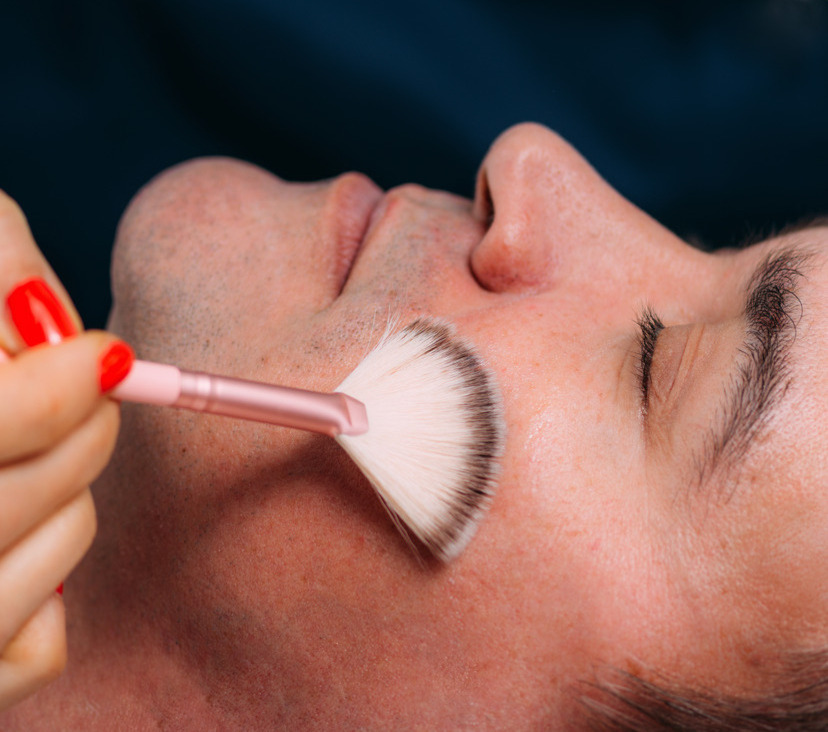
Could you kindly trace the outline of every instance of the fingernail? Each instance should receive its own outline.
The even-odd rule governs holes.
[[[132,350],[125,342],[117,341],[110,346],[101,357],[99,363],[99,382],[101,393],[108,392],[124,379],[130,371],[135,358]]]
[[[50,288],[43,279],[36,277],[24,281],[16,286],[7,297],[7,307],[13,322],[24,342],[30,347],[44,343],[59,343],[63,338],[77,334],[77,330],[68,313]]]
[[[56,592],[60,595],[62,596],[63,595],[63,591],[64,585],[62,582],[56,589]]]

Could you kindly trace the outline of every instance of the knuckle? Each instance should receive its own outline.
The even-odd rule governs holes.
[[[87,503],[87,509],[85,512],[85,517],[84,526],[86,537],[90,544],[97,531],[97,514],[91,497],[91,493],[88,491],[86,492],[89,497]]]
[[[87,484],[96,479],[109,460],[114,449],[117,437],[120,420],[119,411],[116,405],[112,402],[102,405],[88,429],[84,447],[85,458],[79,465],[81,471],[77,476],[80,483]]]
[[[32,677],[45,684],[55,680],[64,672],[67,662],[67,648],[65,634],[61,634],[57,637],[50,637],[46,641],[33,645],[28,661],[28,669]]]
[[[20,691],[26,690],[30,693],[58,677],[66,667],[67,659],[67,642],[62,610],[57,599],[52,597],[22,627],[14,630],[14,634],[4,645],[1,660],[8,668]]]
[[[76,524],[75,529],[78,542],[78,561],[88,550],[92,543],[97,531],[97,515],[90,489],[85,489],[80,497],[81,506],[79,511],[76,516]]]
[[[105,406],[105,412],[104,416],[105,422],[103,435],[104,441],[102,452],[106,452],[107,461],[114,450],[121,423],[121,416],[119,406],[113,402],[108,402]]]

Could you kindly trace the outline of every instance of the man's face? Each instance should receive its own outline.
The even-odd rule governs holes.
[[[115,256],[113,328],[131,341],[139,356],[191,368],[316,389],[333,389],[374,344],[391,316],[405,323],[424,313],[450,321],[476,345],[501,387],[508,438],[495,500],[466,552],[449,566],[419,561],[395,530],[367,483],[333,442],[320,436],[183,412],[126,406],[119,454],[98,486],[100,537],[77,581],[108,587],[89,612],[159,628],[215,708],[269,710],[273,721],[297,719],[364,724],[438,721],[442,726],[564,719],[570,684],[611,666],[647,676],[652,670],[733,693],[765,686],[776,652],[828,643],[828,495],[824,488],[828,373],[826,228],[811,228],[737,252],[705,254],[685,244],[615,193],[568,145],[545,129],[525,124],[498,138],[482,165],[475,202],[409,185],[384,194],[365,178],[352,174],[319,184],[288,184],[252,166],[224,160],[195,161],[161,175],[136,198],[121,224]],[[782,355],[771,374],[762,315],[795,321],[781,332]],[[750,381],[758,376],[777,378],[763,390]],[[749,288],[760,307],[745,315]],[[809,255],[787,254],[804,244]],[[755,272],[770,257],[770,272]]]

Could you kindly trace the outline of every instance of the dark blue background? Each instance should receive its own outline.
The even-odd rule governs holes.
[[[725,245],[828,208],[828,3],[824,0],[758,0],[750,2],[542,2],[538,0],[423,0],[408,3],[366,0],[137,0],[117,2],[3,1],[0,20],[0,184],[26,211],[38,242],[69,289],[88,325],[102,326],[107,312],[109,254],[119,216],[137,188],[166,166],[196,155],[227,154],[250,160],[291,179],[314,179],[353,169],[365,171],[384,187],[410,180],[471,195],[476,168],[493,138],[508,125],[528,119],[543,122],[566,136],[617,189],[680,234],[699,237],[709,246]]]

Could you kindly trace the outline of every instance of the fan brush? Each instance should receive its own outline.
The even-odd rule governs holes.
[[[447,562],[457,557],[468,543],[492,498],[503,441],[501,405],[494,381],[470,343],[458,337],[449,323],[423,317],[397,332],[386,334],[333,393],[324,393],[181,370],[174,366],[136,360],[130,374],[111,394],[121,400],[176,407],[314,431],[334,437],[368,479],[400,530],[409,531],[438,558]]]

